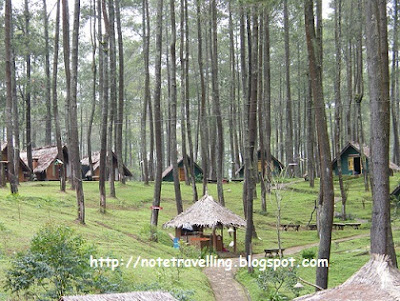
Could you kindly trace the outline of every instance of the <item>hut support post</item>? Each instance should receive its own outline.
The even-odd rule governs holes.
[[[234,245],[234,253],[238,252],[237,251],[236,238],[236,227],[234,227],[234,235],[233,233],[234,237],[233,235]]]
[[[213,249],[216,253],[217,248],[217,244],[216,233],[216,227],[213,227],[212,231],[213,241]]]

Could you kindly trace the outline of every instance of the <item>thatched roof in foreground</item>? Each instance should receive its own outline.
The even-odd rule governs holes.
[[[386,257],[379,255],[373,255],[372,259],[366,264],[356,273],[345,282],[337,287],[317,292],[317,293],[300,297],[295,299],[297,301],[317,301],[321,300],[340,301],[344,300],[349,301],[400,301],[400,271],[389,265]]]
[[[59,301],[177,301],[171,294],[167,292],[155,291],[146,291],[144,292],[132,292],[128,293],[106,294],[91,295],[81,296],[66,296],[62,297]]]
[[[175,228],[181,228],[185,225],[191,225],[200,226],[208,228],[212,228],[216,226],[220,225],[228,227],[246,227],[246,221],[228,209],[222,206],[218,203],[214,201],[213,197],[206,194],[199,200],[193,205],[184,211],[173,219],[163,225],[164,228],[172,227]]]

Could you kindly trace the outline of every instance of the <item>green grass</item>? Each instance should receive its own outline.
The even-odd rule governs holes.
[[[162,229],[161,225],[176,215],[173,183],[163,183],[161,207],[159,218],[159,243],[149,241],[149,225],[154,185],[146,186],[138,182],[128,182],[126,186],[117,184],[117,198],[107,198],[107,214],[100,214],[99,206],[98,182],[84,182],[86,213],[86,225],[82,226],[75,221],[77,214],[75,192],[70,190],[65,193],[59,192],[59,182],[29,182],[20,184],[18,197],[10,197],[8,189],[0,189],[0,279],[5,279],[5,270],[10,267],[10,262],[15,252],[26,250],[36,232],[47,223],[62,224],[72,227],[89,242],[97,246],[99,255],[128,259],[139,255],[143,258],[169,258],[181,255],[173,248],[168,233],[174,233],[174,229]],[[122,268],[123,277],[126,282],[126,290],[136,290],[145,287],[161,287],[169,290],[174,288],[193,292],[192,300],[214,300],[213,294],[207,279],[199,268],[181,269]],[[296,183],[279,192],[282,198],[281,207],[281,223],[297,223],[305,226],[310,218],[319,189],[319,184],[317,180],[314,188],[310,188],[308,182],[293,179]],[[329,286],[331,287],[341,283],[367,261],[369,256],[361,254],[368,250],[369,242],[367,238],[332,245],[332,253]],[[369,232],[372,202],[370,192],[364,192],[362,178],[347,178],[348,196],[347,212],[353,220],[349,221],[361,220],[365,222],[360,230],[348,229],[333,232],[333,239],[348,237]],[[276,229],[276,203],[274,192],[267,198],[267,213],[262,213],[259,189],[254,204],[254,222],[259,239],[254,240],[253,249],[254,253],[262,253],[264,248],[276,248],[278,244]],[[319,242],[316,231],[305,230],[303,226],[298,233],[292,230],[281,232],[282,248]],[[224,185],[226,207],[243,217],[242,183],[230,183]],[[250,275],[242,269],[236,277],[246,286],[254,301],[258,299],[261,293],[255,281],[254,275]],[[192,203],[191,186],[181,185],[184,208],[188,208]],[[301,268],[298,275],[311,282],[315,282],[315,268]],[[245,231],[241,229],[237,233],[239,252],[243,253]],[[209,184],[209,194],[217,198],[216,185]],[[399,181],[400,176],[391,177],[391,188],[395,187]],[[225,229],[224,241],[227,246],[231,240]],[[335,197],[341,194],[335,181]],[[0,300],[10,297],[7,293],[1,293]],[[335,212],[340,212],[340,201],[335,206]],[[393,226],[399,228],[399,221],[395,218]],[[312,292],[313,288],[305,288],[302,293]],[[191,256],[198,256],[199,252],[190,251]],[[311,222],[315,224],[315,212]],[[3,285],[0,281],[0,292]],[[395,245],[399,246],[398,238]],[[395,239],[400,235],[394,234]]]

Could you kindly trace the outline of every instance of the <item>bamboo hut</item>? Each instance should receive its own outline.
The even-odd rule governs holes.
[[[48,146],[46,147],[37,148],[32,150],[32,159],[33,171],[38,181],[56,181],[60,179],[60,165],[63,164],[66,172],[66,177],[70,177],[71,171],[70,166],[68,162],[68,150],[66,146],[63,146],[63,150],[64,162],[59,159],[57,146]],[[21,152],[21,157],[27,166],[28,165],[27,152]]]
[[[28,180],[30,175],[30,170],[29,168],[20,157],[19,160],[18,178],[19,182],[24,182]],[[8,170],[7,169],[8,158],[7,149],[7,145],[6,141],[1,143],[0,160],[0,168],[4,168],[4,171]],[[6,171],[6,178],[8,177],[8,173]]]
[[[387,258],[381,255],[373,255],[370,261],[344,283],[334,288],[321,291],[314,294],[307,295],[294,299],[297,301],[318,301],[322,300],[339,301],[345,300],[348,301],[400,301],[400,271],[389,264]]]
[[[192,206],[162,226],[165,228],[175,228],[176,236],[192,245],[194,245],[200,248],[211,246],[216,251],[223,251],[223,227],[233,228],[233,232],[234,252],[236,252],[236,230],[237,228],[246,226],[246,221],[218,203],[210,196],[206,194]],[[212,235],[205,235],[203,231],[205,228],[212,229]],[[216,229],[221,229],[221,235],[216,235]]]
[[[82,175],[84,179],[91,180],[99,180],[100,170],[100,154],[101,153],[97,152],[92,155],[93,172],[94,174],[92,175],[90,170],[89,161],[89,157],[86,157],[81,160],[82,171]],[[112,153],[113,157],[114,175],[114,180],[119,180],[118,161],[117,157],[113,151]],[[132,177],[132,174],[128,168],[123,164],[124,176],[127,177]],[[107,160],[107,166],[108,164],[108,158]]]
[[[87,295],[77,296],[65,296],[60,298],[59,301],[118,301],[178,301],[171,294],[167,292],[157,291],[145,291],[143,292],[133,292],[125,293],[105,294]]]

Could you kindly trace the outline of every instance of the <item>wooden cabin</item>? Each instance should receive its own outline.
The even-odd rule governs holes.
[[[206,194],[193,205],[178,215],[173,219],[163,225],[164,228],[175,228],[175,236],[189,244],[197,247],[200,249],[207,247],[216,251],[224,251],[223,234],[223,228],[226,227],[233,230],[233,251],[236,252],[236,230],[237,228],[246,226],[246,221],[239,216],[235,214],[225,207],[214,201],[213,197]],[[204,231],[206,229],[211,229],[212,233],[207,235]],[[220,229],[220,234],[215,233]]]
[[[340,155],[341,159],[342,175],[355,175],[362,174],[364,169],[362,165],[361,158],[361,149],[358,143],[353,142],[349,142],[343,149]],[[366,159],[366,165],[367,171],[369,166],[368,162],[370,157],[370,151],[369,147],[365,146],[362,149]],[[400,167],[393,163],[394,162],[389,162],[389,166],[391,175],[395,172],[400,171]],[[335,158],[332,163],[333,165],[333,169],[336,175],[338,175],[337,158]]]
[[[90,170],[89,161],[89,157],[86,157],[81,160],[82,171],[82,175],[84,179],[89,180],[99,180],[100,170],[100,152],[97,152],[92,155],[93,172],[94,174],[92,175]],[[118,161],[116,154],[112,152],[113,159],[114,175],[114,180],[117,181],[119,180]],[[132,177],[132,174],[128,168],[123,164],[124,176],[127,177]]]
[[[162,174],[162,180],[168,182],[173,182],[173,167],[171,164]],[[179,179],[180,181],[184,181],[186,180],[186,176],[185,171],[183,158],[180,158],[178,161]],[[194,170],[195,178],[198,179],[202,179],[203,177],[203,171],[199,165],[194,162]],[[191,158],[189,157],[188,156],[189,164],[191,163]]]
[[[30,174],[30,170],[29,168],[24,162],[21,158],[21,156],[20,155],[19,161],[18,178],[19,182],[24,182],[29,180]],[[1,145],[0,168],[4,168],[6,176],[7,178],[7,166],[8,160],[7,147],[7,143],[3,142],[2,141]]]
[[[271,155],[271,161],[269,165],[272,175],[276,176],[280,175],[280,174],[284,168],[284,166],[275,156]],[[244,177],[244,169],[245,165],[243,164],[234,174],[234,178],[237,179],[243,179]],[[257,166],[259,174],[262,170],[261,155],[261,150],[259,149],[257,153],[258,161]],[[268,162],[265,162],[265,167],[267,167]],[[266,156],[266,154],[264,154],[264,159]]]
[[[32,150],[32,162],[33,172],[35,176],[37,181],[56,181],[60,179],[60,165],[64,164],[67,179],[71,174],[71,168],[69,164],[68,157],[68,150],[66,146],[63,146],[63,150],[64,162],[61,161],[58,155],[58,151],[57,146],[50,146],[46,147],[37,148]],[[28,166],[27,152],[21,153],[21,157]]]

